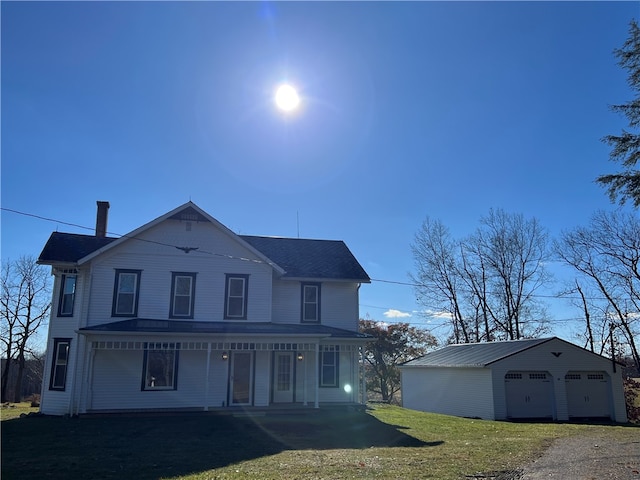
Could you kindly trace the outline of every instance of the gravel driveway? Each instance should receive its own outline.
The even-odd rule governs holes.
[[[569,437],[556,440],[543,455],[531,463],[522,468],[514,478],[522,480],[562,479],[579,480],[627,480],[640,480],[640,429],[632,429],[626,440],[618,441],[600,437]]]

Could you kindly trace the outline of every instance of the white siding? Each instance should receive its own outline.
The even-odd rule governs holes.
[[[254,389],[254,406],[265,406],[269,405],[270,401],[271,369],[271,359],[270,352],[266,351],[257,351],[255,354]]]
[[[143,367],[143,351],[109,350],[100,350],[95,353],[93,372],[93,384],[91,395],[90,409],[97,410],[102,410],[170,408],[204,408],[205,389],[206,377],[205,379],[206,351],[180,351],[177,378],[177,390],[142,391]]]
[[[353,331],[358,331],[359,308],[358,284],[346,282],[335,282],[323,281],[321,287],[320,324]],[[273,287],[273,323],[286,323],[301,324],[301,281],[275,280]]]
[[[349,403],[357,401],[358,384],[359,382],[356,368],[352,360],[355,358],[356,353],[346,352],[341,352],[339,358],[339,387],[319,388],[319,403]],[[351,387],[350,392],[344,387]]]
[[[147,241],[131,239],[94,261],[89,326],[122,320],[123,317],[111,317],[116,269],[128,269],[141,270],[138,310],[137,316],[141,318],[169,318],[172,272],[197,272],[194,313],[194,321],[222,321],[224,316],[225,274],[249,274],[247,321],[268,323],[271,319],[271,298],[272,268],[266,264],[242,259],[257,258],[248,250],[243,248],[234,240],[207,223],[193,223],[191,232],[185,232],[183,222],[169,220],[143,233],[140,238]],[[170,245],[199,246],[199,250],[186,254]],[[158,242],[169,245],[160,245],[150,242]]]
[[[416,410],[458,416],[494,420],[493,401],[493,394],[491,386],[491,373],[489,369],[483,368],[447,368],[425,367],[404,367],[402,371],[402,403],[403,407]]]
[[[273,285],[272,319],[274,323],[286,323],[293,324],[301,322],[301,283],[294,281],[274,280]]]
[[[209,381],[208,407],[216,408],[226,406],[228,403],[227,392],[229,361],[222,360],[222,351],[212,350],[211,359]]]
[[[79,395],[75,383],[77,376],[76,370],[82,371],[82,362],[78,362],[77,357],[83,352],[78,350],[82,345],[82,341],[76,333],[80,325],[82,316],[85,306],[86,293],[89,288],[89,276],[86,270],[80,270],[77,275],[76,292],[74,301],[73,316],[69,317],[58,317],[58,305],[60,294],[62,274],[55,274],[52,297],[52,306],[50,314],[46,349],[47,355],[43,373],[43,380],[41,394],[41,413],[57,415],[71,414],[71,401],[72,395]],[[65,390],[63,391],[49,390],[50,378],[53,359],[53,351],[54,339],[71,338]]]
[[[296,360],[296,389],[294,397],[295,401],[309,404],[313,404],[315,401],[315,390],[317,370],[315,362],[315,352],[304,352],[304,357],[302,361]]]
[[[333,327],[356,331],[358,330],[359,309],[358,300],[358,285],[354,283],[326,282],[322,284],[321,311],[321,324]]]

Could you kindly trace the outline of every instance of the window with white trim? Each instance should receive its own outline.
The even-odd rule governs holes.
[[[339,387],[339,346],[333,346],[325,346],[320,352],[319,358],[320,362],[319,369],[320,367],[320,387]]]
[[[225,296],[224,319],[247,319],[248,285],[249,276],[242,274],[227,274],[226,278]]]
[[[53,390],[64,391],[66,387],[66,381],[68,364],[71,339],[67,338],[54,338],[52,365],[49,386],[49,390]]]
[[[301,318],[301,322],[311,322],[316,323],[320,321],[320,284],[316,283],[311,284],[305,282],[302,286],[302,296],[301,303],[302,307]]]
[[[194,318],[195,287],[196,273],[176,272],[172,272],[172,284],[170,312],[169,318]]]
[[[117,269],[115,276],[114,293],[112,311],[112,316],[136,316],[138,308],[138,298],[139,294],[141,270],[127,270]]]
[[[58,309],[58,316],[61,317],[73,316],[73,313],[77,275],[63,275],[61,279],[61,288]]]
[[[175,349],[149,350],[145,350],[144,354],[143,369],[143,379],[142,390],[177,390],[177,384],[178,354],[179,353],[178,344]]]

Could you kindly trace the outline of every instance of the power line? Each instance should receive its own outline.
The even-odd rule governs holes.
[[[192,251],[196,254],[202,254],[255,263],[266,264],[273,266],[274,264],[270,262],[265,262],[259,259],[254,259],[227,254],[193,249],[183,246],[130,236],[127,234],[120,234],[112,232],[106,232],[108,235],[119,238],[126,238],[158,245],[179,249],[188,253]],[[0,210],[45,221],[61,224],[91,231],[93,228],[78,224],[64,221],[35,214],[4,207],[0,207]],[[395,280],[377,279],[372,278],[371,282],[391,284],[414,287],[424,287],[430,285],[425,283],[405,282]],[[561,295],[554,295],[532,294],[529,297],[562,300],[581,300],[580,297]],[[608,300],[603,297],[584,297],[589,300]],[[434,283],[430,286],[436,286]]]
[[[226,254],[196,249],[158,241],[131,236],[127,234],[121,234],[113,232],[106,232],[106,234],[117,239],[124,238],[178,249],[188,253],[192,251],[197,254],[203,254],[250,262],[263,264],[268,263],[258,259],[254,259]],[[3,207],[0,207],[0,210],[38,219],[51,222],[79,228],[87,230],[93,230],[93,228],[73,223],[29,213]],[[268,264],[273,266],[272,262]]]

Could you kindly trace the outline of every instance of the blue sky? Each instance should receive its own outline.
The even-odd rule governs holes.
[[[344,240],[373,279],[406,282],[414,266],[409,244],[426,216],[442,220],[457,238],[472,233],[491,207],[538,218],[552,236],[586,222],[597,209],[614,209],[594,178],[617,169],[600,137],[620,131],[627,123],[608,108],[633,98],[612,51],[626,40],[630,19],[640,17],[638,2],[405,2],[236,2],[94,2],[2,2],[2,148],[2,207],[54,219],[60,224],[2,210],[2,259],[39,254],[51,231],[92,232],[62,224],[67,222],[94,228],[96,200],[110,201],[109,232],[122,235],[190,200],[238,233]],[[361,288],[361,315],[384,321],[392,309],[409,315],[399,319],[424,326],[410,286],[376,281]],[[274,87],[284,80],[296,85],[302,97],[301,109],[293,115],[282,114],[273,106]],[[548,300],[558,330],[566,330],[579,312],[568,310],[565,301]]]

